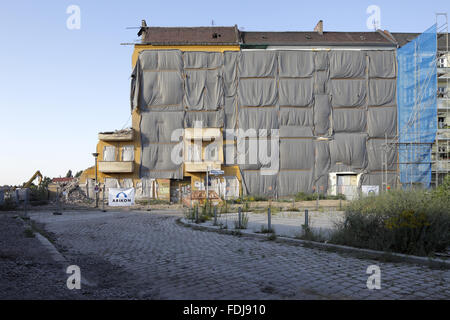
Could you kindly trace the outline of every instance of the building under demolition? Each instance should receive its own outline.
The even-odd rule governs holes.
[[[109,187],[135,187],[137,198],[156,198],[174,201],[205,197],[206,189],[210,198],[229,199],[249,194],[274,198],[293,195],[299,192],[336,194],[341,193],[352,199],[365,187],[379,189],[419,183],[429,186],[432,166],[431,151],[436,129],[436,86],[411,90],[424,82],[423,75],[405,82],[409,69],[421,65],[431,65],[425,77],[436,77],[436,49],[431,48],[417,61],[403,52],[401,63],[409,63],[405,70],[399,69],[399,43],[394,34],[385,31],[367,32],[323,32],[321,23],[311,32],[243,32],[234,27],[168,28],[147,27],[144,22],[140,31],[141,43],[135,44],[131,89],[132,128],[120,132],[100,133],[97,151],[99,159],[97,167],[86,170],[82,177],[86,182],[88,191],[93,188],[93,177],[97,168],[99,181]],[[412,129],[426,131],[419,142],[410,135],[398,135]],[[419,109],[408,97],[422,96],[425,91],[429,93]],[[417,40],[437,43],[435,29],[433,36]],[[409,120],[417,113],[421,115],[419,122]]]

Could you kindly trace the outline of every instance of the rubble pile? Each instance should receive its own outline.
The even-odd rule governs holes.
[[[68,182],[60,184],[60,189],[61,199],[66,202],[71,203],[77,203],[86,202],[90,201],[85,192],[80,188],[79,184],[79,180],[80,179],[76,178]]]

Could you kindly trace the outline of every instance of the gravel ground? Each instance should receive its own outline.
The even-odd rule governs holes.
[[[66,285],[68,275],[64,272],[67,266],[54,262],[47,250],[36,237],[25,230],[31,228],[14,214],[0,213],[0,299],[50,299],[114,299],[121,298],[130,299],[138,296],[133,294],[132,281],[122,281],[129,286],[124,288],[114,280],[118,278],[125,280],[130,276],[120,268],[104,260],[90,256],[75,255],[70,264],[78,264],[84,272],[83,277],[87,277],[88,281],[96,284],[95,289],[85,285],[81,290],[69,290]]]

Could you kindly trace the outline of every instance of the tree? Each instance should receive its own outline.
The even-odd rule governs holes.
[[[66,175],[66,178],[72,178],[73,177],[72,172],[73,171],[69,170]]]
[[[82,170],[80,171],[78,171],[75,176],[76,178],[80,177],[83,172]]]

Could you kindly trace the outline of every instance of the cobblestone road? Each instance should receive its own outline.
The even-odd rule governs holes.
[[[175,215],[144,212],[66,212],[61,216],[55,216],[50,213],[40,212],[31,214],[33,220],[45,224],[45,229],[55,235],[57,246],[70,263],[80,265],[82,274],[95,283],[101,281],[101,268],[94,268],[84,262],[87,258],[108,262],[122,271],[109,280],[121,285],[121,290],[128,290],[128,297],[150,299],[450,299],[450,270],[436,269],[407,263],[387,262],[357,258],[351,255],[245,237],[240,237],[191,229],[177,224]],[[366,282],[369,276],[366,271],[369,265],[378,265],[381,269],[381,290],[367,290]]]

